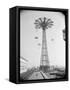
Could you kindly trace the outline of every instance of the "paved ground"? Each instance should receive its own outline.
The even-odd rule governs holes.
[[[38,71],[36,72],[35,72],[28,78],[29,80],[40,79],[44,79],[43,75]]]
[[[41,79],[50,79],[55,78],[53,79],[58,78],[65,76],[63,75],[65,74],[54,72],[50,72],[44,73],[43,71],[39,70],[33,70],[29,71],[25,73],[21,74],[21,79],[24,80],[34,80],[38,79],[36,80]]]
[[[39,79],[50,79],[50,75],[48,73],[46,74],[41,71],[37,71],[33,72],[33,74],[27,79],[29,80],[33,80],[36,79],[34,80]]]
[[[54,78],[54,76],[49,74],[50,73],[44,73],[41,71],[33,71],[35,72],[30,73],[32,72],[25,74],[27,75],[22,75],[22,78],[26,80],[35,80],[38,79],[36,80],[41,79],[47,79]]]

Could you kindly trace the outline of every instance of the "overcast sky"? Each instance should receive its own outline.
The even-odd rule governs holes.
[[[49,18],[55,23],[53,23],[54,25],[52,27],[47,29],[46,32],[46,37],[47,43],[48,53],[50,65],[64,66],[65,68],[65,41],[63,40],[63,36],[62,31],[65,27],[65,18],[63,14],[59,12],[53,12],[49,11],[51,12],[45,11],[47,12],[43,11],[37,11],[23,10],[22,12],[21,10],[20,17],[20,56],[26,58],[28,61],[29,62],[28,67],[37,66],[41,65],[40,64],[41,55],[42,39],[42,29],[38,29],[36,30],[34,23],[36,19],[41,18],[39,17],[44,17]],[[35,39],[35,37],[38,37],[38,39]]]

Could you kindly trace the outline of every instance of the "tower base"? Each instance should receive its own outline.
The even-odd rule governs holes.
[[[42,70],[44,72],[48,72],[50,68],[50,66],[40,66],[40,70]]]

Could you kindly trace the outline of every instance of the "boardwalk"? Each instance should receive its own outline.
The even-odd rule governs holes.
[[[44,79],[43,74],[42,76],[41,72],[37,71],[38,72],[34,72],[29,78],[29,80],[40,79]]]
[[[22,79],[28,80],[32,80],[41,79],[50,79],[50,75],[48,75],[44,73],[41,71],[33,71],[35,72],[28,73],[24,75],[22,75]]]
[[[29,71],[25,72],[27,73],[23,73],[21,74],[21,78],[22,82],[24,80],[32,80],[45,79],[52,79],[59,78],[63,78],[65,74],[63,74],[65,73],[61,71],[60,73],[60,71],[56,71],[55,69],[55,71],[45,72],[45,73],[41,70],[31,70]]]

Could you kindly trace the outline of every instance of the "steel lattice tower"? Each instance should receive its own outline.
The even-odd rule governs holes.
[[[48,70],[49,66],[49,62],[48,53],[47,46],[46,33],[46,29],[51,28],[52,24],[53,26],[53,21],[50,20],[52,19],[47,19],[45,16],[44,18],[40,18],[36,20],[35,21],[36,28],[38,29],[42,28],[42,50],[41,55],[40,66],[40,70],[43,70],[44,72]]]
[[[44,71],[46,70],[43,70],[44,69],[49,67],[49,60],[47,47],[46,34],[46,30],[43,30],[42,37],[42,47],[41,58],[40,65],[40,69],[41,69]]]

